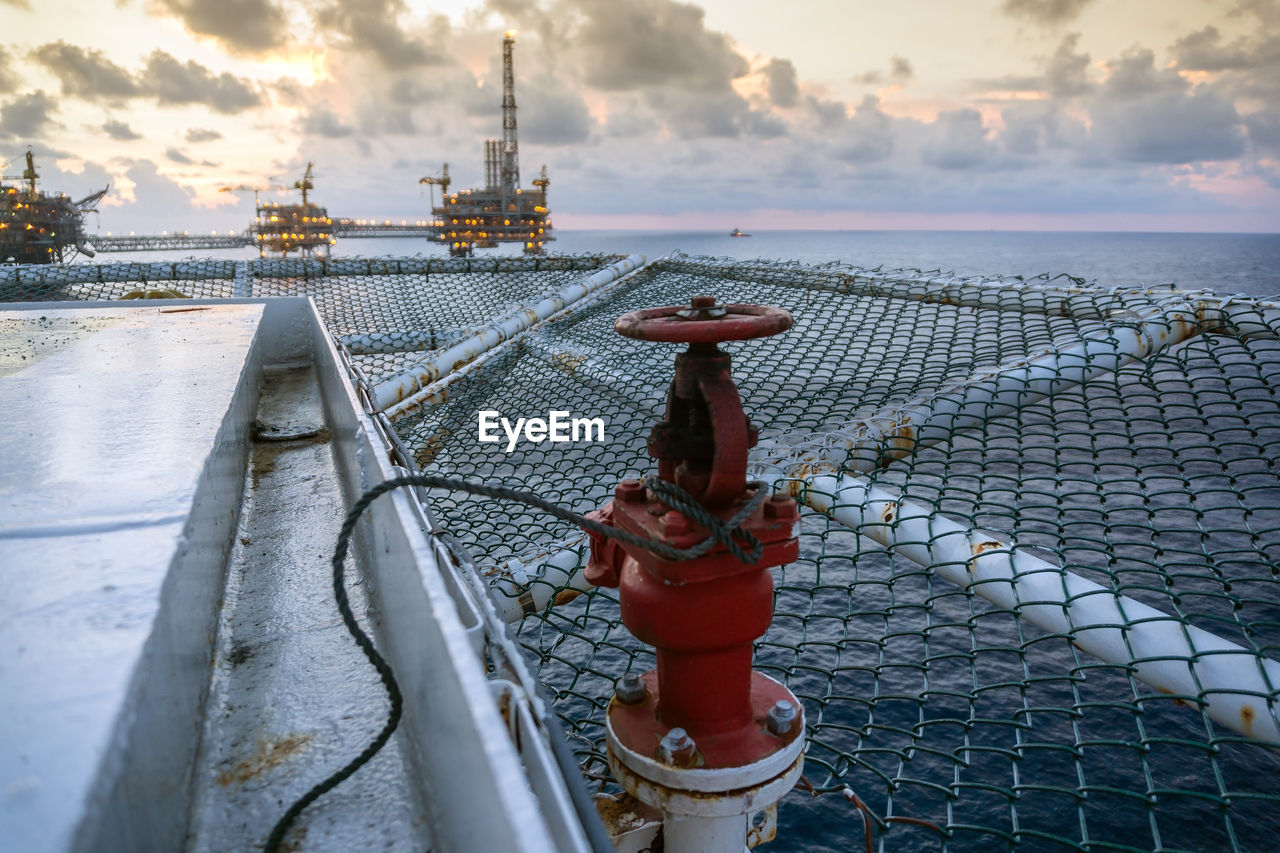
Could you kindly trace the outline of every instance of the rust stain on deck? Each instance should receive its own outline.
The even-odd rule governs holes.
[[[217,783],[222,786],[244,783],[279,765],[303,751],[312,738],[310,734],[294,734],[275,740],[259,740],[253,754],[217,776]]]

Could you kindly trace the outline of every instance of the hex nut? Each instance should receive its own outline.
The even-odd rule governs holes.
[[[660,741],[658,751],[660,759],[667,763],[676,764],[685,762],[692,757],[696,746],[694,741],[683,728],[673,727]]]
[[[639,674],[634,672],[627,672],[615,684],[615,696],[619,702],[629,705],[634,705],[643,702],[647,695],[647,687]]]
[[[689,519],[681,512],[674,510],[670,510],[662,516],[662,532],[664,536],[674,538],[688,535],[691,529]]]
[[[766,717],[766,726],[770,732],[776,735],[781,735],[789,732],[795,719],[798,715],[797,709],[793,703],[787,700],[779,700],[769,711]]]
[[[765,518],[794,519],[798,514],[797,507],[793,498],[785,495],[775,495],[766,500],[763,506],[763,510]]]
[[[620,482],[615,488],[615,499],[624,502],[639,502],[645,500],[645,488],[643,482],[637,479],[627,479]]]

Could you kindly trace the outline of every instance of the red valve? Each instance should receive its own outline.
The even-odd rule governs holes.
[[[788,312],[780,308],[747,304],[718,305],[712,296],[699,296],[692,299],[690,306],[672,306],[634,311],[623,315],[616,320],[615,329],[619,334],[636,339],[664,342],[713,343],[770,336],[788,330],[794,321]]]
[[[647,754],[670,727],[682,727],[695,739],[706,767],[750,764],[796,740],[798,731],[782,736],[769,732],[763,715],[781,699],[795,700],[786,688],[751,670],[753,641],[766,631],[772,616],[772,582],[768,569],[798,557],[798,507],[790,497],[776,496],[764,502],[739,526],[759,539],[764,551],[754,565],[743,564],[721,545],[693,560],[671,561],[645,550],[594,535],[587,577],[593,584],[618,587],[623,621],[635,637],[656,647],[657,677],[646,676],[650,699],[635,703],[612,703],[609,714],[611,732],[628,748]],[[664,421],[654,427],[648,439],[648,452],[659,461],[659,478],[675,483],[722,521],[727,521],[753,498],[756,488],[746,483],[747,450],[756,443],[756,429],[746,417],[730,373],[731,359],[715,343],[774,335],[791,327],[791,315],[779,308],[738,304],[720,305],[712,296],[697,296],[688,305],[642,310],[622,315],[614,326],[620,334],[645,340],[690,343],[689,349],[678,354]],[[614,500],[590,516],[605,523],[684,550],[706,539],[711,533],[695,521],[665,504],[636,479],[618,485]]]

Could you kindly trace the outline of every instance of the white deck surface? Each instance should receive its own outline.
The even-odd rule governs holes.
[[[110,792],[95,787],[101,767],[116,761],[130,722],[119,711],[136,707],[148,641],[158,623],[166,578],[176,559],[198,564],[202,543],[183,536],[203,481],[202,500],[216,501],[240,482],[218,482],[216,460],[230,436],[221,431],[249,360],[263,307],[233,304],[191,311],[163,307],[0,311],[0,405],[5,429],[0,430],[0,721],[0,816],[7,850],[67,850],[85,808],[105,810]]]

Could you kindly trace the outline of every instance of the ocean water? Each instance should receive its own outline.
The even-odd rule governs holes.
[[[756,231],[748,238],[730,238],[727,231],[559,231],[549,249],[557,253],[611,252],[640,253],[652,259],[676,251],[714,256],[795,260],[815,264],[839,261],[870,267],[900,267],[949,271],[964,275],[998,274],[1031,276],[1064,273],[1112,286],[1174,284],[1183,288],[1266,296],[1280,294],[1280,234],[945,231]],[[334,249],[335,256],[386,256],[445,255],[445,249],[418,238],[342,239]],[[96,260],[173,260],[190,255],[153,252],[100,254]],[[256,251],[249,249],[207,251],[198,256],[248,259],[256,256]],[[508,248],[477,251],[479,258],[489,253],[512,253]]]
[[[654,257],[674,251],[740,258],[778,258],[816,264],[837,261],[860,265],[945,270],[964,275],[979,274],[1033,275],[1066,273],[1108,285],[1149,285],[1173,282],[1186,289],[1207,288],[1219,292],[1270,296],[1280,292],[1280,234],[1208,234],[940,231],[755,231],[750,238],[731,238],[727,232],[659,232],[585,231],[557,233],[554,251],[579,252],[606,248]]]

